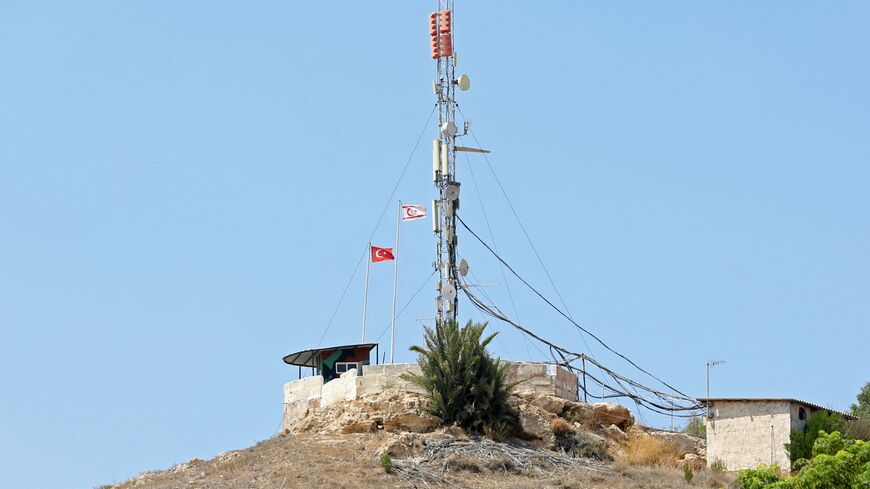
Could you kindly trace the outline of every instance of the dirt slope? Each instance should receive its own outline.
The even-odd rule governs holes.
[[[460,488],[573,488],[582,489],[728,487],[729,476],[704,470],[697,441],[674,433],[657,433],[633,425],[634,421],[626,409],[617,405],[570,402],[550,396],[522,392],[511,397],[510,404],[518,416],[516,431],[500,442],[478,437],[469,437],[459,428],[437,428],[439,421],[424,410],[428,400],[418,394],[397,391],[377,394],[307,412],[281,434],[247,449],[223,453],[208,461],[195,459],[163,471],[144,473],[113,487],[124,489],[192,488],[215,489],[229,488],[274,489],[297,488],[443,487]],[[675,452],[670,467],[693,464],[696,469],[691,485],[685,480],[681,469],[638,467],[624,463],[630,440],[663,438]],[[384,452],[391,457],[390,468],[384,469],[381,456]]]
[[[286,434],[264,441],[250,448],[221,454],[209,461],[193,460],[164,471],[144,473],[115,487],[121,489],[201,488],[206,489],[240,488],[262,489],[299,488],[367,488],[388,487],[403,488],[426,487],[420,480],[409,480],[397,474],[387,474],[380,465],[378,451],[391,435],[382,433],[317,435],[313,434]],[[431,483],[435,486],[497,488],[570,488],[601,489],[670,488],[727,487],[730,477],[705,471],[696,473],[693,484],[686,483],[680,470],[673,469],[632,467],[618,462],[601,465],[601,470],[577,469],[562,471],[513,471],[476,462],[472,459],[448,461],[444,477],[446,484]]]

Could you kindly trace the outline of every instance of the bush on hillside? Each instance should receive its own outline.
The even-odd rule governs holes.
[[[815,443],[812,451],[817,455],[805,462],[797,475],[782,479],[776,466],[761,466],[757,469],[741,471],[737,480],[743,489],[814,489],[831,488],[856,489],[870,487],[870,443],[845,439],[837,432],[832,433],[821,433]]]
[[[413,345],[410,349],[418,354],[418,363],[421,369],[421,374],[407,374],[402,377],[426,391],[433,398],[427,410],[432,414],[439,417],[444,425],[457,425],[469,432],[495,434],[509,432],[516,422],[515,416],[506,403],[513,386],[506,383],[507,367],[499,359],[491,357],[486,346],[496,337],[497,332],[482,338],[487,324],[468,322],[463,329],[454,321],[436,324],[435,330],[426,326],[424,338],[425,347]]]
[[[812,413],[806,423],[802,430],[795,430],[790,433],[790,442],[784,446],[789,453],[790,459],[793,463],[802,458],[811,458],[814,443],[819,436],[820,430],[829,433],[836,431],[842,433],[844,429],[844,421],[841,415],[820,410]]]
[[[737,481],[742,489],[764,489],[768,488],[773,484],[782,480],[780,467],[776,465],[769,465],[762,464],[756,469],[749,469],[740,471]]]
[[[812,455],[814,458],[820,455],[835,455],[840,451],[852,446],[855,442],[854,440],[846,439],[838,432],[833,432],[829,434],[820,430],[819,435],[814,444],[812,450]]]
[[[850,406],[851,413],[859,418],[870,419],[870,382],[867,381],[856,397],[858,403]]]

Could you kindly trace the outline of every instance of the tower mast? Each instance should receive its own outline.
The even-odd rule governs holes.
[[[439,274],[438,293],[436,300],[436,317],[441,322],[456,320],[458,305],[458,287],[456,222],[455,213],[459,207],[459,183],[456,179],[455,153],[457,129],[455,118],[456,106],[455,95],[457,83],[455,73],[456,55],[453,49],[453,15],[454,0],[437,0],[438,11],[430,14],[429,22],[432,58],[436,60],[437,74],[433,87],[438,103],[438,123],[439,137],[433,141],[433,179],[439,198],[433,202],[433,225],[436,237],[436,260],[434,264]]]

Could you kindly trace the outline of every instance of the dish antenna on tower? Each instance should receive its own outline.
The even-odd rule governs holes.
[[[469,76],[464,73],[457,78],[456,83],[458,87],[459,87],[461,91],[466,91],[470,89],[471,83]]]

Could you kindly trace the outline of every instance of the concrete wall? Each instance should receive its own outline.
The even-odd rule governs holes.
[[[562,367],[555,368],[555,396],[572,401],[579,401],[578,382],[578,375],[567,369]]]
[[[357,399],[367,395],[392,390],[410,391],[424,394],[422,389],[402,378],[403,373],[421,373],[418,364],[393,364],[391,365],[363,365],[361,375],[353,369],[324,384],[321,376],[315,376],[293,381],[284,385],[284,408],[283,423],[285,428],[295,419],[304,416],[309,410],[328,406],[340,401]],[[577,401],[577,376],[568,370],[551,364],[538,363],[508,362],[508,383],[521,381],[516,390],[532,390],[539,394],[553,395],[572,401]]]
[[[359,379],[357,375],[357,369],[351,369],[338,377],[322,385],[320,405],[322,407],[328,406],[337,402],[342,401],[352,400],[357,398],[357,383]]]
[[[358,378],[357,389],[358,397],[380,392],[387,390],[398,390],[416,392],[423,394],[425,392],[417,386],[408,381],[401,378],[402,374],[420,374],[420,367],[416,364],[394,364],[390,365],[367,365],[363,367],[363,375]]]
[[[323,383],[323,379],[318,375],[290,382],[284,385],[284,400],[283,423],[286,427],[292,420],[305,415],[309,409],[315,409],[320,407],[320,403]]]
[[[784,444],[789,442],[789,436],[792,425],[792,410],[796,419],[797,412],[789,401],[714,401],[709,408],[714,417],[707,420],[707,461],[709,465],[720,459],[728,470],[755,468],[761,464],[777,464],[784,470],[790,470],[790,462]]]
[[[578,386],[576,374],[562,367],[557,367],[553,364],[524,362],[508,362],[507,382],[512,383],[519,382],[515,388],[516,391],[531,390],[538,394],[550,395],[577,402],[577,390]]]
[[[817,408],[796,402],[791,402],[791,430],[796,431],[802,431],[811,414],[819,410]],[[799,416],[800,407],[804,409],[806,417],[803,421]]]

